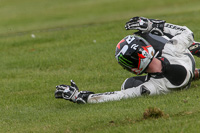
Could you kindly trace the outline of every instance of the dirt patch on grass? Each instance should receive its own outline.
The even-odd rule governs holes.
[[[170,115],[166,114],[161,110],[159,109],[161,108],[152,107],[148,107],[150,108],[147,108],[143,114],[143,119],[147,119],[151,118],[156,119],[163,117],[165,118],[169,116]]]

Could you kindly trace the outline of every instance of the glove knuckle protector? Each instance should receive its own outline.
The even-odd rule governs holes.
[[[130,19],[131,20],[127,22],[125,26],[126,29],[129,30],[134,29],[144,31],[149,31],[151,29],[152,25],[150,21],[149,20],[149,19],[142,17],[134,17]]]
[[[56,85],[56,90],[54,94],[55,98],[63,98],[62,93],[63,95],[63,91],[69,86],[65,85],[58,85],[57,87]]]

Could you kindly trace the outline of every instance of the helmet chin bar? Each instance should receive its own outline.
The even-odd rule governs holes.
[[[134,74],[138,75],[143,74],[140,72],[142,71],[137,68],[132,68],[131,70]]]
[[[152,58],[149,60],[147,61],[149,62],[145,62],[145,67],[143,68],[131,68],[131,72],[135,73],[133,74],[139,75],[143,74],[148,67],[151,62],[153,58]]]

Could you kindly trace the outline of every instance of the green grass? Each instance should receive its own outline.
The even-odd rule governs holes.
[[[55,86],[61,84],[69,84],[71,79],[75,81],[81,90],[87,90],[97,92],[102,92],[120,90],[120,86],[126,78],[134,76],[121,68],[117,63],[114,56],[116,44],[125,36],[132,33],[134,31],[125,31],[124,26],[125,22],[134,16],[143,16],[153,18],[163,19],[169,22],[181,25],[186,25],[194,32],[196,41],[200,41],[200,20],[199,16],[200,10],[200,1],[196,0],[167,0],[169,1],[147,0],[134,1],[126,0],[86,0],[82,1],[62,0],[51,1],[43,0],[20,0],[16,1],[6,0],[0,0],[0,14],[1,18],[0,25],[0,88],[1,92],[0,99],[0,132],[14,132],[19,133],[26,132],[44,132],[51,133],[58,132],[110,132],[156,132],[160,133],[167,132],[188,133],[200,131],[200,100],[199,81],[193,82],[189,90],[164,95],[149,97],[143,97],[112,102],[93,104],[79,105],[63,100],[58,100],[54,98]],[[155,119],[143,119],[143,112],[149,107],[157,107],[170,117]],[[196,62],[196,66],[200,67],[199,58],[195,56]],[[32,38],[30,34],[34,34],[37,38]]]

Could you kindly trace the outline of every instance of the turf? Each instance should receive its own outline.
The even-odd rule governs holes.
[[[55,86],[61,84],[69,84],[71,79],[75,81],[81,90],[87,90],[97,92],[103,92],[119,90],[121,85],[126,78],[134,76],[121,68],[117,63],[114,56],[116,44],[125,36],[132,33],[134,31],[125,31],[124,26],[125,22],[134,16],[142,16],[150,18],[164,19],[168,22],[188,26],[194,33],[196,41],[200,41],[199,7],[200,1],[196,0],[167,0],[169,1],[147,0],[134,1],[124,0],[86,0],[82,1],[62,0],[51,1],[43,0],[20,0],[16,1],[6,0],[0,0],[0,14],[1,18],[0,25],[0,86],[1,93],[0,98],[0,132],[4,133],[9,132],[35,132],[46,132],[50,133],[59,132],[100,132],[156,132],[160,133],[167,132],[198,132],[200,129],[200,100],[199,81],[193,82],[190,89],[179,92],[174,92],[170,94],[150,97],[143,97],[99,104],[93,104],[79,105],[63,100],[54,99]],[[159,108],[167,117],[143,119],[143,113],[150,107]],[[195,56],[196,62],[196,67],[200,67],[199,58]],[[35,39],[30,35],[35,34]]]

